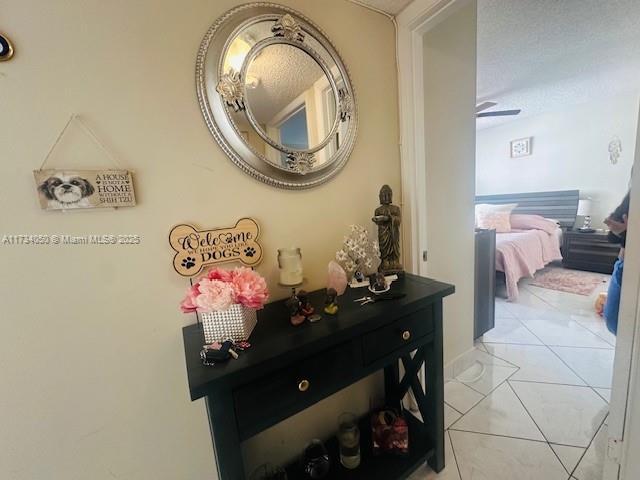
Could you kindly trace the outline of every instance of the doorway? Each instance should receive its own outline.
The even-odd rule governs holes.
[[[475,103],[475,86],[461,81],[464,64],[475,63],[475,44],[464,47],[465,37],[476,25],[464,24],[462,17],[475,15],[476,1],[416,1],[398,16],[404,196],[409,219],[405,246],[411,253],[410,263],[415,272],[464,285],[450,301],[458,303],[448,311],[455,312],[445,335],[446,376],[459,379],[448,386],[447,421],[449,428],[446,478],[471,478],[469,472],[499,466],[494,478],[518,478],[518,473],[508,474],[519,454],[546,461],[546,478],[568,478],[573,474],[590,479],[634,478],[633,459],[626,453],[633,444],[632,425],[635,385],[631,358],[637,355],[638,286],[640,282],[639,260],[625,270],[613,386],[610,401],[605,387],[592,386],[593,379],[585,379],[569,365],[568,349],[583,347],[559,345],[549,335],[554,327],[560,335],[563,330],[549,322],[567,313],[561,296],[542,298],[533,294],[530,300],[545,308],[549,317],[544,325],[525,327],[518,333],[528,337],[534,348],[512,349],[500,346],[500,350],[532,350],[526,361],[528,372],[515,361],[514,354],[473,347],[472,319],[463,305],[473,296],[463,293],[465,288],[474,289],[467,258],[465,277],[459,267],[470,247],[463,242],[472,240],[474,188],[466,183],[475,162],[465,163],[464,146],[475,130],[467,118],[455,118],[466,100],[471,120]],[[565,439],[553,431],[554,421],[534,409],[540,398],[574,398],[576,387],[589,394],[594,423],[584,438]],[[571,380],[557,378],[550,382],[527,381],[537,351],[559,349],[541,363],[557,367],[551,371],[577,377]],[[584,338],[599,344],[592,346],[611,356],[614,350],[605,332],[596,333],[584,327]],[[640,253],[639,232],[635,234],[631,225],[626,264]],[[525,317],[535,309],[506,306],[499,307],[521,321],[513,311]],[[604,476],[585,462],[578,471],[579,461],[595,457]],[[516,422],[503,423],[491,434],[486,428],[496,428],[497,418],[516,418]],[[502,409],[489,427],[485,424],[496,405]],[[512,455],[497,459],[496,454],[507,447],[515,449]],[[481,366],[464,376],[459,376],[479,359]],[[587,298],[584,304],[567,308],[589,309],[592,298]],[[607,420],[608,433],[595,437]],[[438,34],[451,36],[447,42],[438,43]],[[488,382],[476,383],[480,377],[489,378]],[[634,201],[631,211],[638,211],[639,206]],[[618,464],[622,464],[622,475],[618,477]],[[452,236],[459,248],[453,249]],[[480,458],[488,463],[474,463]],[[507,381],[520,372],[520,377]]]

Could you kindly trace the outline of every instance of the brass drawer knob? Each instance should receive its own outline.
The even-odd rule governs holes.
[[[402,333],[402,339],[406,341],[410,339],[411,335],[410,331],[407,330]]]
[[[310,383],[308,380],[304,379],[305,380],[301,380],[298,385],[298,388],[300,392],[304,392],[307,391],[310,385]]]

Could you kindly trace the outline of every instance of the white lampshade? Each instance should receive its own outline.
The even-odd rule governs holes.
[[[591,214],[592,200],[590,199],[580,199],[579,201],[577,213],[578,216],[590,216]]]

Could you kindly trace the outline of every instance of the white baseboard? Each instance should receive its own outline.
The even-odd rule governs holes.
[[[466,370],[472,366],[477,359],[478,358],[474,355],[475,347],[471,347],[470,349],[449,362],[444,366],[444,376],[445,382],[452,379],[456,377]]]

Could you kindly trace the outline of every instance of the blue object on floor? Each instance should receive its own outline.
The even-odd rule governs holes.
[[[615,335],[617,331],[621,289],[624,261],[619,258],[615,263],[608,291],[606,303],[604,309],[604,315],[608,330]]]

